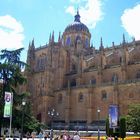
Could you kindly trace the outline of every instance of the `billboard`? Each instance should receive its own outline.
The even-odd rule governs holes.
[[[118,105],[110,105],[109,108],[109,127],[112,128],[117,128],[118,126],[118,120],[119,116],[117,115],[119,115],[118,110]]]

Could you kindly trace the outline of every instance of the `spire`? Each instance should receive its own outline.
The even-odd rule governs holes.
[[[58,42],[61,42],[61,33],[59,32]]]
[[[79,11],[77,8],[77,14],[75,16],[75,20],[73,21],[77,22],[80,22],[80,18]]]
[[[112,43],[112,47],[114,47],[115,46],[113,41]]]
[[[27,60],[30,64],[29,60],[32,60],[34,59],[35,55],[34,53],[35,51],[34,38],[33,38],[32,42],[29,42],[28,55],[28,59],[27,57],[28,60]]]
[[[28,51],[31,50],[31,42],[29,42]]]
[[[35,48],[34,41],[34,37],[31,43],[29,43],[30,47],[31,48]]]
[[[103,50],[104,48],[102,38],[101,36],[100,46],[100,50]]]
[[[34,47],[34,38],[33,38],[31,46]]]
[[[51,43],[51,32],[49,38],[49,43]]]
[[[93,48],[93,42],[91,45],[91,48]]]
[[[29,43],[29,49],[31,46],[29,41]]]
[[[126,42],[125,39],[125,35],[123,33],[123,44],[127,43]]]
[[[52,37],[52,42],[54,42],[54,32],[53,30]]]

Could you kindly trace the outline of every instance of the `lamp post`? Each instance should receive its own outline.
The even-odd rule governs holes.
[[[23,136],[23,129],[24,117],[24,107],[26,104],[26,102],[23,98],[22,103],[22,116],[21,129],[21,140],[22,140]]]
[[[100,140],[100,130],[99,126],[100,114],[100,109],[97,109],[98,122],[98,140]]]
[[[54,108],[48,111],[48,116],[50,117],[51,121],[51,125],[50,136],[50,140],[54,139],[53,138],[53,122],[54,118],[58,117],[59,115],[59,114]]]

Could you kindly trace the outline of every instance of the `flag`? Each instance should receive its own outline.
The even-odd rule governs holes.
[[[4,101],[5,99],[4,113],[4,118],[10,117],[11,116],[12,106],[12,93],[8,92],[5,92],[5,96]]]

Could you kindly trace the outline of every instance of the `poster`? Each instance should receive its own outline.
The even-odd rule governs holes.
[[[116,105],[110,105],[109,108],[109,126],[110,128],[114,128],[118,127],[118,106]]]
[[[4,109],[4,118],[10,117],[11,113],[11,110],[12,106],[11,108],[12,104],[12,94],[9,92],[5,92],[5,97],[4,98],[5,102]]]

